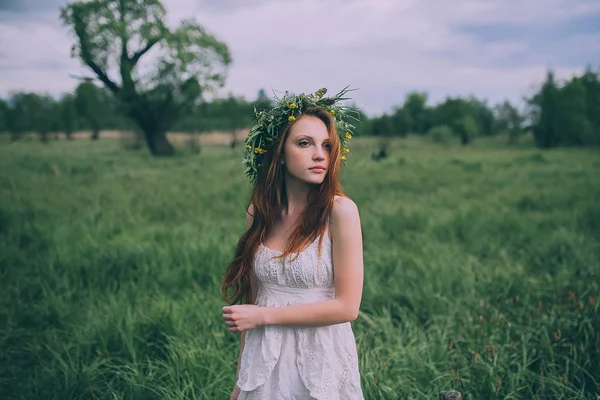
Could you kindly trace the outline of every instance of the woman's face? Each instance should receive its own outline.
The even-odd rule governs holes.
[[[331,145],[328,131],[326,126],[321,119],[314,116],[304,115],[297,119],[290,129],[283,151],[283,158],[287,172],[292,177],[304,182],[312,184],[321,184],[324,180],[329,168]]]

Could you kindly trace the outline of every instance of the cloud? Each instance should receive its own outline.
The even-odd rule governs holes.
[[[17,14],[25,14],[34,12],[49,11],[55,10],[60,6],[66,3],[66,0],[2,0],[0,3],[0,12],[11,12]]]
[[[238,10],[243,9],[252,8],[262,4],[273,0],[254,0],[250,1],[246,0],[200,0],[195,3],[196,5],[196,9],[210,12],[219,13],[227,13],[234,9]],[[279,0],[285,2],[291,0]]]
[[[260,88],[300,92],[313,91],[325,85],[333,92],[349,85],[361,89],[353,93],[357,103],[370,115],[388,111],[402,102],[406,93],[413,90],[428,91],[433,103],[451,95],[474,95],[495,102],[507,99],[517,102],[544,78],[546,69],[553,68],[559,77],[568,77],[583,70],[586,65],[600,66],[600,7],[600,3],[589,0],[547,0],[542,8],[534,2],[519,2],[460,0],[449,2],[442,0],[403,0],[304,0],[301,4],[291,0],[206,0],[194,2],[187,0],[165,0],[168,25],[176,25],[182,18],[193,18],[230,47],[233,58],[226,85],[221,94],[229,91],[253,99]],[[5,24],[0,16],[0,47],[5,57],[0,57],[0,95],[14,89],[57,92],[71,90],[78,82],[69,76],[85,73],[78,61],[69,58],[69,50],[74,40],[58,19],[60,0],[52,0],[55,8],[50,10],[31,7],[19,13],[19,19]]]

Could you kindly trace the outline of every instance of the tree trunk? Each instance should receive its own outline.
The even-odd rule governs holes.
[[[92,131],[91,140],[98,140],[99,138],[99,132],[100,132],[99,128],[93,128]]]
[[[171,155],[175,153],[175,149],[168,141],[166,136],[166,132],[150,131],[144,130],[144,135],[149,148],[151,153],[156,156]]]
[[[235,129],[233,129],[232,134],[232,140],[230,144],[230,147],[234,150],[237,144],[237,130]]]

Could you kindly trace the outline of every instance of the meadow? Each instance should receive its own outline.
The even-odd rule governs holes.
[[[363,225],[365,281],[360,317],[352,323],[356,337],[364,395],[368,399],[437,399],[442,391],[459,390],[465,399],[599,399],[600,385],[600,155],[597,150],[563,149],[542,152],[528,145],[509,147],[493,140],[476,140],[472,147],[433,145],[417,138],[397,139],[390,143],[390,156],[375,162],[371,157],[378,142],[370,138],[355,138],[342,181],[347,194],[358,204]],[[244,207],[250,192],[241,164],[241,146],[234,150],[224,146],[203,147],[199,155],[182,149],[172,158],[154,158],[145,151],[122,150],[117,140],[103,139],[96,143],[87,140],[59,141],[44,145],[34,141],[0,144],[0,399],[228,399],[234,384],[240,334],[229,333],[221,318],[220,278],[244,229]]]

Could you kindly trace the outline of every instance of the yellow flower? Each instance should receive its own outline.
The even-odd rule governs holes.
[[[290,109],[294,109],[298,107],[297,106],[295,103],[291,103],[289,106]]]
[[[262,154],[266,153],[266,150],[259,147],[258,147],[254,149],[254,152],[258,154]]]
[[[247,144],[246,149],[251,149],[252,148],[249,144],[248,146]]]
[[[351,139],[352,137],[352,136],[348,131],[345,136],[347,140],[348,139]]]
[[[346,156],[342,155],[341,158],[341,160],[346,160],[347,159]]]
[[[333,115],[335,115],[335,111],[333,110],[332,110],[329,112]]]
[[[293,116],[289,116],[288,119],[288,120],[292,122],[296,120],[297,119]]]
[[[342,148],[342,154],[346,154],[350,152],[351,151],[347,148]]]

